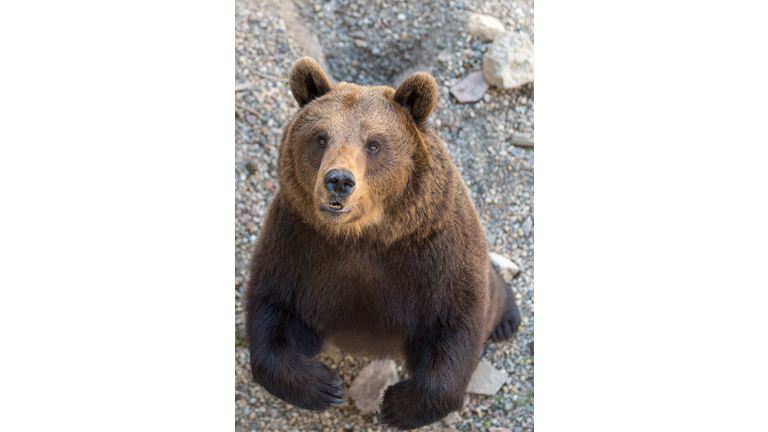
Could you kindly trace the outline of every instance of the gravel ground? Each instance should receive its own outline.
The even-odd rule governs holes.
[[[507,256],[520,266],[520,272],[513,280],[523,321],[516,339],[502,343],[487,343],[484,355],[496,368],[509,374],[506,384],[496,396],[470,395],[458,421],[450,426],[463,432],[504,427],[516,432],[533,430],[534,229],[528,229],[527,219],[533,220],[533,150],[511,146],[508,141],[513,133],[533,137],[534,85],[506,91],[491,88],[480,103],[458,104],[447,89],[472,71],[481,70],[482,54],[489,45],[467,34],[466,23],[472,11],[497,17],[508,28],[528,33],[533,41],[533,1],[501,1],[425,2],[337,0],[288,4],[236,0],[236,105],[235,185],[236,189],[236,331],[242,337],[242,294],[251,252],[269,203],[279,185],[276,173],[277,148],[282,126],[298,109],[282,77],[286,77],[293,62],[302,55],[324,55],[329,73],[338,81],[395,86],[414,70],[426,70],[434,75],[441,91],[431,121],[451,153],[472,194],[492,250]],[[350,401],[322,412],[302,410],[278,400],[253,383],[248,369],[249,353],[243,344],[236,342],[236,430],[345,431],[386,430],[373,415],[359,412]],[[370,358],[322,355],[323,360],[339,372],[348,387]],[[439,421],[419,430],[436,432],[448,426]],[[319,41],[320,51],[311,43]]]

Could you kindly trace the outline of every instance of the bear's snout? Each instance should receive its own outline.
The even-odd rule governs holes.
[[[326,189],[332,194],[339,197],[345,196],[351,193],[356,185],[354,173],[348,170],[341,170],[336,168],[332,168],[324,175],[324,184]]]

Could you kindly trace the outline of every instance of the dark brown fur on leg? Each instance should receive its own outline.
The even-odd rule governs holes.
[[[490,312],[489,310],[490,335],[491,339],[496,342],[511,338],[516,332],[521,322],[519,310],[515,301],[515,295],[511,288],[489,264],[489,284],[491,295]]]

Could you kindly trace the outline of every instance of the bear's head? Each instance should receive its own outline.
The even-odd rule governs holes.
[[[294,208],[298,209],[305,222],[333,235],[359,234],[368,228],[387,223],[397,214],[408,216],[418,211],[416,202],[408,197],[409,191],[422,172],[432,163],[434,140],[444,147],[425,123],[436,102],[437,90],[435,80],[427,73],[417,72],[406,79],[396,90],[386,86],[364,86],[343,82],[333,86],[318,64],[310,57],[303,57],[292,67],[289,78],[291,92],[301,108],[284,128],[278,159],[281,186]]]

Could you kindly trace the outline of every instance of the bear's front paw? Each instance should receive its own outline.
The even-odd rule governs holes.
[[[462,393],[458,398],[444,391],[428,392],[424,388],[437,389],[433,386],[421,386],[413,379],[409,379],[391,386],[386,390],[381,405],[381,410],[379,414],[379,420],[389,426],[404,430],[414,429],[432,423],[441,419],[461,407]]]
[[[348,399],[342,397],[347,393],[341,390],[341,381],[337,373],[319,360],[313,359],[308,364],[295,368],[286,368],[280,371],[285,373],[291,370],[296,375],[288,376],[283,376],[283,379],[270,379],[264,375],[259,376],[256,381],[269,392],[275,396],[297,407],[312,410],[322,410],[332,406],[340,405]],[[303,373],[296,374],[297,370]]]

